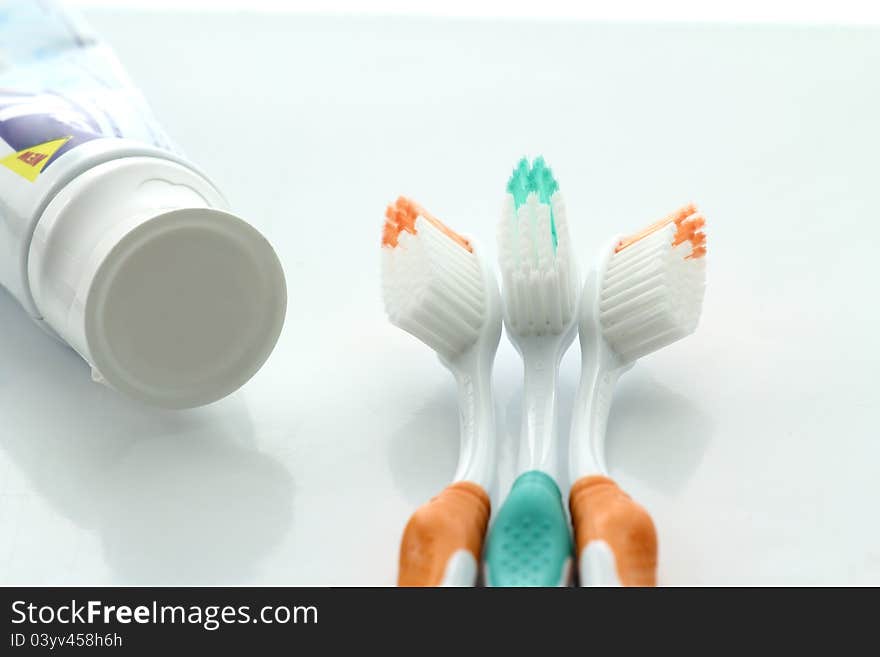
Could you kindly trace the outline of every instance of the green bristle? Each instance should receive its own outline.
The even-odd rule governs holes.
[[[534,162],[531,170],[530,181],[530,186],[531,190],[536,192],[540,201],[545,204],[550,204],[550,198],[554,192],[558,190],[558,184],[553,176],[552,171],[546,164],[543,158],[539,156]]]
[[[558,184],[553,175],[551,170],[546,164],[542,156],[538,156],[535,160],[532,167],[530,178],[531,190],[536,192],[540,202],[549,205],[552,194],[558,190]],[[555,252],[557,248],[558,240],[554,215],[551,207],[550,215],[551,221],[552,244]]]
[[[551,196],[558,190],[559,186],[552,173],[542,156],[538,156],[530,167],[527,157],[521,159],[510,178],[506,190],[514,197],[515,209],[519,209],[526,201],[530,193],[536,193],[540,203],[550,205]],[[558,243],[555,220],[551,205],[551,224],[552,242],[555,253]]]
[[[507,186],[507,190],[514,198],[516,210],[525,203],[530,190],[530,168],[527,158],[522,158],[513,172]]]

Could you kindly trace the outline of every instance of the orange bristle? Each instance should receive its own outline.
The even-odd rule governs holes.
[[[686,241],[691,242],[692,252],[686,258],[700,258],[706,254],[706,234],[700,230],[705,224],[705,218],[699,212],[694,204],[689,203],[663,219],[652,224],[638,233],[621,240],[615,249],[616,253],[672,223],[676,223],[676,230],[672,244],[676,246]]]
[[[382,244],[386,246],[395,247],[398,245],[398,239],[401,232],[406,231],[412,234],[416,234],[415,225],[415,221],[419,214],[420,208],[412,201],[403,197],[399,197],[394,205],[389,205],[386,210],[386,221],[383,228]]]
[[[468,240],[456,233],[412,200],[401,196],[393,205],[389,205],[386,210],[386,221],[383,228],[382,245],[394,248],[398,246],[400,233],[405,231],[414,235],[417,234],[415,226],[416,219],[420,216],[433,224],[449,237],[468,251],[473,253],[473,248]]]

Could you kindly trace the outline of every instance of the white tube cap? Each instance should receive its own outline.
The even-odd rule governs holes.
[[[135,157],[106,162],[77,177],[54,198],[39,220],[29,251],[28,270],[31,293],[44,321],[93,367],[93,378],[145,403],[170,408],[186,408],[210,403],[232,393],[252,377],[267,359],[280,335],[286,308],[286,286],[280,262],[268,241],[253,226],[221,209],[226,205],[216,190],[201,176],[184,166],[157,158]]]

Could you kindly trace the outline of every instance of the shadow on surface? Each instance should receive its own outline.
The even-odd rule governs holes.
[[[432,398],[418,409],[414,409],[404,424],[394,434],[391,441],[390,468],[396,486],[413,506],[413,510],[439,492],[450,483],[456,467],[459,449],[459,414],[455,388],[450,377],[450,385],[439,388]]]
[[[254,449],[251,419],[239,394],[206,407],[185,411],[168,411],[144,406],[90,380],[88,365],[73,351],[42,332],[5,291],[0,291],[0,416],[0,449],[24,472],[34,492],[45,498],[57,512],[84,528],[99,532],[108,564],[119,583],[156,584],[236,583],[246,580],[256,563],[279,542],[289,528],[294,484],[289,473],[279,462]]]
[[[641,371],[637,367],[623,375],[615,391],[606,433],[606,457],[611,476],[622,473],[668,493],[673,493],[682,487],[699,463],[711,436],[709,417],[698,409],[689,398],[674,392]],[[572,356],[573,348],[566,356],[560,373],[558,397],[560,488],[566,492],[570,486],[568,467],[568,451],[572,406],[578,383],[580,359]],[[517,460],[522,420],[521,382],[505,406],[504,424],[509,443],[502,447],[502,464],[506,464],[502,478],[510,485]]]
[[[674,493],[681,489],[698,466],[711,438],[712,428],[710,418],[687,397],[673,391],[648,375],[635,369],[623,375],[618,385],[608,421],[606,452],[608,465],[612,475],[623,472],[628,477],[644,481],[647,485],[667,493]]]

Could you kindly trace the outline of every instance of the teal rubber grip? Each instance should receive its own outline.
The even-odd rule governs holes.
[[[489,587],[517,587],[528,586],[553,587],[568,584],[563,581],[573,553],[573,544],[561,493],[555,481],[545,473],[536,470],[523,473],[515,481],[491,528],[485,552],[486,582]]]

